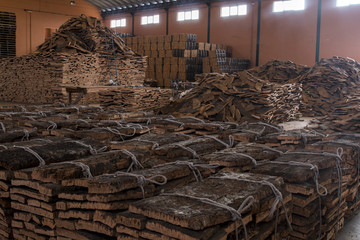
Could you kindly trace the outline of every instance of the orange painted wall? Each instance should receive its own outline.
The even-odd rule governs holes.
[[[118,33],[126,33],[131,34],[132,32],[132,18],[131,14],[125,14],[119,15],[121,14],[115,14],[117,15],[113,15],[110,17],[106,17],[103,22],[106,26],[110,27],[110,21],[113,19],[120,19],[125,18],[126,20],[126,27],[124,27],[112,28],[112,30]]]
[[[169,11],[169,34],[180,33],[184,33],[197,34],[197,42],[207,42],[207,29],[208,9],[206,4],[202,4],[200,5],[190,5],[178,7],[170,8]],[[180,11],[198,10],[199,10],[199,20],[195,20],[178,22],[177,19],[177,13]]]
[[[346,7],[336,7],[336,0],[327,0],[323,1],[322,22],[321,30],[320,47],[320,57],[328,58],[333,56],[350,57],[360,61],[360,33],[358,25],[360,21],[360,5],[354,5]]]
[[[17,27],[16,42],[16,48],[17,56],[27,54],[35,50],[37,46],[45,41],[45,28],[59,28],[65,21],[73,16],[77,16],[83,14],[100,18],[100,12],[97,8],[83,0],[76,0],[76,6],[71,6],[69,0],[1,0],[0,5],[0,11],[12,12],[16,14]],[[34,10],[31,13],[24,10],[26,9]]]
[[[166,14],[165,10],[158,10],[154,11],[149,11],[139,12],[135,14],[134,25],[135,26],[134,30],[134,34],[138,36],[149,35],[165,35],[166,33]],[[159,14],[160,19],[160,23],[158,24],[141,25],[141,18],[142,16],[146,16],[157,15],[155,14]]]
[[[260,48],[259,60],[261,65],[272,59],[278,59],[291,60],[297,63],[309,65],[313,65],[315,61],[318,0],[305,0],[306,7],[304,11],[294,11],[278,13],[272,13],[274,0],[262,0],[261,19]],[[360,33],[357,29],[357,24],[360,20],[360,4],[347,7],[336,7],[336,0],[323,0],[320,51],[320,57],[331,57],[335,55],[345,57],[350,57],[360,61]],[[230,45],[233,49],[233,57],[249,58],[253,67],[255,63],[256,53],[257,12],[258,10],[257,1],[248,4],[248,16],[239,16],[224,18],[219,17],[221,6],[236,4],[243,1],[233,1],[213,3],[211,7],[211,19],[210,42]],[[178,33],[196,33],[199,41],[206,42],[207,38],[207,5],[191,5],[173,8],[169,9],[169,34]],[[140,26],[140,17],[135,23],[135,35],[142,35],[165,34],[165,10],[157,10],[162,13],[159,26]],[[200,8],[200,21],[177,22],[177,11],[182,10],[187,10]],[[136,16],[145,15],[149,12],[136,13]]]
[[[312,65],[315,60],[316,38],[317,14],[317,1],[313,0],[306,0],[305,11],[293,11],[273,13],[273,1],[263,1],[262,5],[261,20],[260,60],[260,65],[263,64],[272,59],[279,59],[290,60],[300,64]]]
[[[255,63],[256,41],[257,7],[258,8],[257,4],[247,4],[248,8],[248,14],[244,16],[233,16],[224,18],[220,16],[221,7],[230,5],[243,4],[240,2],[233,1],[231,2],[226,2],[216,3],[212,4],[211,9],[211,19],[210,42],[218,44],[225,44],[233,47],[233,56],[236,57],[249,59]]]

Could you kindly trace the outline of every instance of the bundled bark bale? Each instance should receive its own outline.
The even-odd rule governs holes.
[[[33,202],[28,206],[24,205],[24,197],[20,197],[18,202],[11,206],[10,186],[14,183],[10,181],[14,179],[14,171],[20,169],[38,166],[39,165],[58,161],[69,160],[82,156],[89,155],[90,151],[89,147],[84,143],[80,144],[76,142],[66,143],[66,139],[50,138],[53,140],[47,139],[36,139],[24,142],[17,142],[7,143],[3,145],[7,148],[1,151],[0,158],[1,164],[0,176],[1,174],[1,184],[2,188],[1,193],[1,206],[0,211],[2,214],[2,225],[3,227],[0,232],[1,235],[9,239],[13,237],[12,229],[9,228],[11,222],[11,227],[19,226],[17,221],[13,222],[13,210],[25,207],[29,211],[36,210],[37,206],[31,204],[37,204],[37,201]],[[87,141],[94,145],[95,149],[97,148],[93,141]]]
[[[254,167],[259,162],[267,160],[274,160],[284,153],[283,152],[274,148],[270,148],[265,145],[253,143],[240,143],[232,148],[228,148],[223,150],[208,154],[202,155],[200,159],[211,164],[219,164],[219,165],[227,168],[227,172],[231,170],[235,172],[239,171],[243,172],[248,171]]]
[[[303,130],[292,130],[290,131],[280,131],[275,133],[271,133],[260,137],[256,140],[257,143],[261,143],[271,147],[280,147],[286,149],[293,149],[304,148],[306,144],[311,144],[322,140],[322,139],[326,136],[322,134],[315,131]]]
[[[116,70],[118,75],[119,85],[142,85],[145,77],[146,59],[135,53],[125,45],[121,38],[116,35],[110,30],[101,24],[99,20],[81,15],[83,16],[71,18],[60,27],[58,32],[54,33],[52,37],[39,46],[34,54],[27,55],[19,57],[7,59],[1,62],[0,67],[0,87],[3,91],[0,94],[0,99],[4,101],[34,103],[52,103],[58,101],[62,101],[67,95],[64,87],[73,86],[82,86],[82,87],[98,85],[103,86],[109,83],[110,78],[109,73],[111,70],[114,77]],[[116,63],[117,68],[115,71],[110,68]],[[111,60],[110,57],[115,57],[115,60]],[[112,48],[112,42],[114,42],[114,48]]]
[[[301,115],[298,111],[300,102],[301,90],[296,84],[288,84],[286,87],[253,77],[248,71],[239,72],[230,75],[212,74],[203,75],[203,78],[198,82],[198,86],[182,98],[159,110],[165,114],[170,113],[179,116],[191,116],[223,121],[238,121],[261,119],[267,122],[276,122],[296,119]]]
[[[12,205],[15,210],[14,216],[16,225],[14,228],[14,232],[19,235],[32,236],[36,239],[50,239],[57,236],[56,229],[57,224],[56,219],[58,215],[55,206],[58,201],[59,194],[70,194],[74,187],[69,190],[60,184],[63,179],[72,179],[77,178],[90,177],[106,173],[111,173],[119,169],[127,169],[131,164],[131,157],[120,151],[116,152],[109,152],[74,161],[66,161],[48,165],[38,168],[31,168],[15,172],[15,178],[12,182],[13,185],[10,191],[12,200]],[[140,153],[135,153],[141,163],[147,158]],[[106,203],[97,205],[93,203],[95,207],[100,207],[106,205]],[[80,195],[80,188],[75,188],[78,195]],[[90,206],[92,202],[83,204]],[[24,204],[30,205],[24,208]]]
[[[59,212],[57,221],[60,225],[58,231],[59,235],[75,240],[77,235],[81,235],[85,239],[92,239],[88,236],[97,236],[97,239],[113,239],[118,235],[115,230],[117,215],[121,215],[124,211],[128,209],[129,204],[144,197],[149,197],[154,196],[161,191],[167,190],[176,187],[182,186],[192,181],[195,181],[196,177],[187,163],[183,163],[178,162],[177,164],[165,164],[149,169],[133,171],[131,173],[125,172],[121,172],[119,166],[114,174],[107,174],[88,179],[62,180],[62,186],[74,186],[79,188],[78,190],[65,192],[59,195],[59,200],[56,205]],[[209,175],[210,171],[201,169],[200,172],[204,177]],[[121,230],[117,229],[118,232],[126,231],[126,228]],[[142,182],[138,179],[142,178],[146,182]],[[190,165],[196,167],[195,163]]]
[[[291,61],[277,60],[272,60],[261,66],[253,68],[248,70],[249,73],[256,77],[260,79],[267,80],[271,82],[282,84],[297,83],[299,77],[307,72],[310,68],[306,66],[297,64]]]
[[[343,176],[342,180],[346,188],[342,191],[349,191],[349,193],[346,197],[346,202],[348,208],[346,214],[347,217],[352,215],[352,213],[359,209],[359,157],[360,151],[359,138],[355,135],[348,134],[346,135],[340,135],[327,136],[326,141],[322,142],[315,143],[307,146],[306,148],[326,151],[336,153],[339,149],[343,149],[342,162],[342,170]]]
[[[133,110],[143,111],[152,110],[157,108],[162,107],[170,103],[170,99],[172,96],[172,90],[168,89],[162,89],[147,87],[133,88],[117,87],[110,90],[104,91],[99,92],[100,98],[100,106],[108,108],[124,108],[128,110],[135,111]]]
[[[273,161],[261,163],[251,170],[251,172],[282,177],[286,184],[286,189],[293,194],[293,203],[294,205],[292,218],[294,231],[290,233],[293,239],[317,239],[318,236],[328,239],[333,239],[337,231],[341,229],[344,223],[344,218],[347,207],[345,201],[349,192],[346,188],[346,181],[343,180],[349,178],[351,174],[344,172],[340,163],[341,159],[341,155],[333,154],[328,152],[310,151],[299,150],[295,152],[288,152]]]
[[[132,230],[145,239],[156,239],[156,237],[161,235],[168,238],[185,239],[223,239],[234,234],[235,227],[244,234],[245,228],[250,239],[264,239],[272,234],[273,231],[266,231],[265,236],[259,237],[265,232],[258,232],[254,225],[261,227],[264,222],[271,221],[271,229],[274,230],[276,224],[270,219],[266,219],[269,215],[274,197],[271,185],[281,191],[284,197],[282,201],[285,205],[292,197],[282,188],[283,182],[281,178],[261,176],[261,175],[227,173],[223,173],[209,178],[201,182],[188,184],[189,185],[169,191],[161,195],[154,197],[145,199],[131,204],[129,208],[130,215],[130,219],[137,219],[141,220],[142,224],[130,226]],[[125,219],[120,217],[118,230],[121,225],[127,225]],[[241,218],[235,217],[234,212],[241,205],[239,211]],[[266,216],[256,224],[256,219],[261,215]],[[130,232],[128,230],[127,234],[117,239],[124,239]],[[276,203],[274,209],[281,208]],[[213,194],[208,194],[210,190]]]

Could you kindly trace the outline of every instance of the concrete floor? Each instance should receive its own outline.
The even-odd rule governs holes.
[[[344,227],[338,234],[336,238],[336,240],[360,240],[360,211],[359,211],[345,223]]]

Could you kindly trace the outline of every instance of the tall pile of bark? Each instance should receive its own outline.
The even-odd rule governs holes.
[[[146,59],[135,53],[124,44],[123,40],[103,25],[98,19],[82,15],[70,19],[55,32],[52,37],[39,46],[35,52],[31,54],[19,57],[4,59],[0,64],[0,101],[4,101],[34,103],[50,103],[61,101],[66,95],[65,87],[72,86],[90,87],[97,86],[103,86],[109,83],[110,79],[116,82],[115,76],[117,71],[118,79],[118,84],[122,86],[135,85],[143,85],[145,77],[146,65]]]

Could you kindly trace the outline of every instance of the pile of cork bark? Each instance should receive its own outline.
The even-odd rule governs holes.
[[[171,115],[154,115],[149,112],[133,112],[82,106],[43,105],[39,106],[9,106],[0,108],[0,239],[209,239],[317,239],[334,239],[338,230],[343,227],[345,217],[351,216],[359,207],[359,135],[336,133],[328,136],[312,131],[283,131],[280,127],[260,122],[241,124],[203,120],[193,117],[175,117]]]
[[[267,122],[279,122],[297,119],[301,115],[299,111],[301,96],[301,88],[295,84],[290,84],[282,85],[259,79],[254,77],[246,71],[229,75],[219,74],[205,74],[199,77],[197,86],[189,93],[182,98],[161,109],[161,113],[172,114],[176,116],[190,116],[203,118],[213,120],[240,122],[247,120],[261,119]]]
[[[119,37],[110,30],[101,24],[100,20],[82,15],[82,16],[71,18],[58,29],[51,37],[38,47],[36,52],[21,57],[9,58],[2,60],[0,64],[0,100],[4,101],[24,103],[51,103],[61,101],[66,94],[65,87],[78,86],[85,88],[91,86],[103,86],[109,84],[110,80],[122,86],[133,85],[143,85],[145,77],[146,65],[146,59],[135,53],[129,48],[125,44]]]

